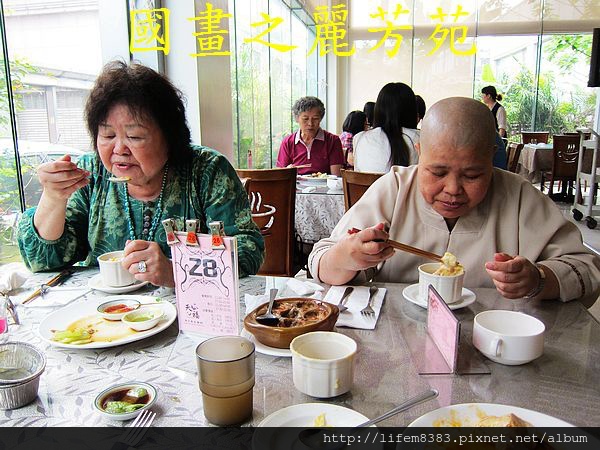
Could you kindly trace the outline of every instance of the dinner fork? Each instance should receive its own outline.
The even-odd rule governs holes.
[[[151,425],[156,415],[156,413],[149,410],[143,410],[136,418],[129,426],[129,427],[111,448],[111,450],[124,450],[130,447],[135,447],[141,440],[144,436],[147,430]]]
[[[340,314],[348,309],[349,308],[343,304],[347,301],[347,299],[353,291],[355,289],[351,286],[346,288],[337,306],[339,310]]]
[[[375,313],[372,307],[372,303],[374,302],[375,296],[379,288],[376,286],[371,286],[369,289],[369,298],[367,304],[360,312],[363,316],[368,317],[373,316]]]

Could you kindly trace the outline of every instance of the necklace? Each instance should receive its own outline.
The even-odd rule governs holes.
[[[153,202],[148,202],[148,204],[143,212],[143,225],[142,236],[136,239],[133,223],[133,218],[131,212],[131,206],[128,192],[127,183],[123,183],[124,187],[123,191],[124,195],[124,203],[126,215],[128,222],[129,234],[130,240],[143,239],[141,240],[152,241],[159,224],[162,217],[162,204],[168,173],[168,164],[165,166],[162,180],[160,193],[156,205],[156,214],[152,213]]]

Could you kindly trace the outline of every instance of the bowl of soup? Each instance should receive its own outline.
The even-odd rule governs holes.
[[[137,382],[122,383],[111,386],[105,389],[97,395],[94,401],[93,406],[96,411],[107,419],[121,421],[133,419],[144,410],[149,408],[156,402],[157,394],[156,388],[149,383]]]
[[[268,346],[278,348],[289,348],[291,341],[296,337],[308,332],[317,331],[332,331],[339,315],[338,306],[317,300],[298,297],[300,298],[284,298],[275,300],[272,312],[280,319],[275,325],[266,325],[257,322],[256,317],[266,313],[268,302],[260,305],[247,315],[244,320],[244,329],[253,334],[257,341]]]

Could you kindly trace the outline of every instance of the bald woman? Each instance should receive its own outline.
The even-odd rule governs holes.
[[[600,259],[588,251],[576,226],[565,219],[553,202],[518,175],[493,168],[492,163],[495,147],[495,122],[484,104],[468,98],[449,98],[438,102],[427,113],[422,124],[418,166],[392,167],[391,171],[379,179],[343,217],[329,237],[317,243],[309,257],[309,265],[312,275],[326,283],[337,285],[349,282],[363,269],[377,268],[375,281],[410,283],[418,281],[417,267],[427,261],[412,254],[394,250],[383,241],[389,238],[438,254],[448,251],[456,255],[465,269],[465,287],[495,287],[506,299],[529,298],[572,300],[580,299],[589,304],[597,299],[600,289]],[[364,231],[349,236],[347,230],[354,227]]]

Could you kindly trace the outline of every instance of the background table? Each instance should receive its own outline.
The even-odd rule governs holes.
[[[541,180],[541,172],[552,171],[553,161],[553,144],[526,144],[522,149],[518,160],[517,173],[526,178],[533,183],[539,183]],[[584,159],[583,166],[584,170],[589,172],[591,168],[592,152],[586,151],[584,155]]]
[[[299,182],[296,194],[295,226],[298,237],[304,243],[312,244],[324,238],[329,236],[345,212],[343,191],[339,190],[330,190],[325,186],[316,186],[314,191],[305,193],[301,191],[309,186]]]
[[[354,386],[350,392],[339,397],[325,401],[349,407],[369,417],[373,417],[429,387],[440,390],[439,398],[382,422],[382,426],[401,426],[440,406],[469,402],[491,402],[524,407],[552,415],[579,426],[597,426],[600,422],[600,392],[598,388],[600,369],[600,326],[581,304],[576,302],[505,300],[494,289],[474,289],[478,302],[456,312],[469,340],[474,314],[487,309],[508,309],[522,311],[541,319],[546,327],[544,355],[530,364],[519,366],[505,366],[485,360],[491,371],[491,375],[448,375],[420,376],[417,370],[417,358],[428,358],[426,353],[417,354],[409,346],[407,337],[425,329],[426,310],[406,301],[401,294],[405,284],[380,284],[389,290],[376,329],[372,331],[343,328],[337,329],[358,342]],[[179,337],[176,324],[159,334],[141,341],[117,347],[93,350],[74,350],[57,348],[43,342],[37,333],[38,326],[50,309],[18,307],[23,326],[10,326],[11,339],[29,342],[46,352],[48,361],[46,370],[42,376],[38,399],[28,406],[13,411],[0,411],[0,426],[93,426],[110,425],[121,426],[120,422],[108,423],[92,410],[92,401],[102,389],[117,382],[137,380],[149,382],[159,389],[159,397],[155,406],[157,426],[206,426],[195,370],[194,345]],[[292,382],[291,359],[257,354],[253,419],[245,425],[257,425],[263,418],[284,407],[316,400],[295,390]],[[241,296],[246,293],[264,293],[266,278],[249,277],[241,280]],[[96,270],[84,270],[70,279],[67,284],[85,286]],[[50,274],[39,274],[26,285],[31,288],[48,279]],[[78,302],[105,297],[103,293],[91,292]],[[150,287],[134,293],[157,294]]]

